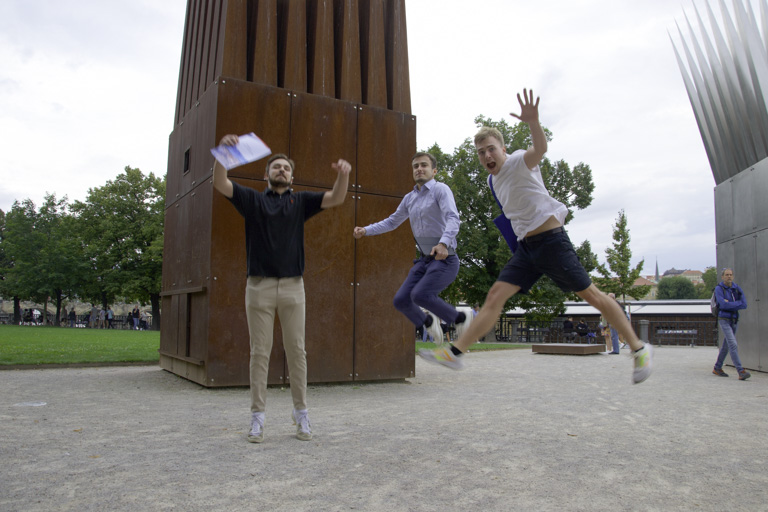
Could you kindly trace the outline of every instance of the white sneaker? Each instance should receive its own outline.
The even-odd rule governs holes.
[[[653,346],[649,343],[645,343],[643,348],[633,353],[634,363],[634,367],[632,379],[634,384],[641,383],[649,377],[652,371]]]
[[[455,370],[460,370],[464,368],[463,356],[457,356],[453,354],[450,348],[450,344],[446,347],[443,347],[432,350],[424,349],[419,350],[418,355],[429,363],[442,365]]]
[[[308,411],[306,410],[299,411],[294,409],[292,413],[292,418],[295,425],[297,425],[297,439],[304,441],[308,441],[312,439],[311,426],[308,416]]]
[[[248,441],[254,443],[262,443],[264,434],[263,430],[265,419],[265,412],[253,412],[252,414],[251,427],[247,437]]]
[[[432,323],[430,327],[426,327],[428,334],[432,336],[436,344],[442,344],[444,340],[443,330],[441,326],[440,319],[434,314],[430,312],[426,312],[432,319]]]
[[[460,339],[465,331],[469,328],[474,316],[473,312],[471,308],[461,307],[463,308],[457,308],[457,312],[464,312],[465,316],[464,322],[455,324],[456,334],[456,340]]]

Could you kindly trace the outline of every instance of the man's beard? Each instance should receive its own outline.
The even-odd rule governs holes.
[[[283,181],[278,181],[276,180],[271,177],[268,178],[268,183],[271,189],[282,187],[289,187],[290,185],[290,180],[288,180],[284,178]]]

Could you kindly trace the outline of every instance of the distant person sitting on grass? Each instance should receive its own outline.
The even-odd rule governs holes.
[[[574,292],[602,313],[604,317],[622,333],[634,352],[633,383],[641,383],[649,377],[652,369],[652,346],[639,340],[618,304],[595,286],[581,264],[563,225],[568,211],[566,206],[550,196],[544,184],[539,165],[547,149],[547,138],[539,120],[539,99],[523,90],[524,101],[518,93],[521,115],[510,114],[529,126],[532,144],[527,150],[519,150],[507,155],[503,137],[497,128],[482,127],[475,137],[475,145],[480,162],[491,176],[491,184],[506,216],[510,221],[519,242],[518,247],[487,294],[486,300],[476,318],[460,336],[454,345],[433,350],[421,349],[418,354],[429,362],[443,365],[455,369],[464,368],[463,355],[471,344],[491,328],[498,319],[507,300],[518,292],[527,293],[540,277],[546,273],[564,292]]]

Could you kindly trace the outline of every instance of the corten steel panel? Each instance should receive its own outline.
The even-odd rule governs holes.
[[[224,30],[220,32],[218,44],[219,52],[217,59],[217,66],[216,77],[221,75],[243,80],[247,80],[248,38],[247,32],[248,12],[247,5],[249,0],[226,0],[226,8],[222,20],[224,24]],[[208,0],[212,1],[222,1],[220,0]]]
[[[357,106],[351,103],[343,102],[331,98],[295,92],[291,109],[290,157],[295,161],[294,185],[328,188],[332,186],[337,175],[330,165],[342,158],[348,161],[356,170],[356,148]]]
[[[189,323],[189,295],[185,293],[172,296],[176,302],[177,300],[177,314],[176,318],[177,322],[177,344],[176,355],[185,357],[189,357],[190,352],[189,347],[190,342]]]
[[[180,277],[181,268],[180,263],[180,258],[182,250],[181,245],[174,242],[179,232],[180,227],[178,221],[178,208],[172,207],[166,209],[164,213],[164,242],[163,259],[162,282],[162,290],[170,289],[172,283],[176,282]]]
[[[216,125],[218,118],[217,110],[218,98],[218,88],[214,86],[209,88],[201,97],[196,107],[197,115],[195,122],[195,129],[192,135],[189,164],[191,176],[187,177],[182,190],[185,194],[211,177],[212,173],[212,156],[209,149],[217,143],[216,136]]]
[[[212,2],[198,0],[196,3],[196,25],[194,45],[193,49],[194,53],[193,66],[192,71],[193,75],[192,80],[192,90],[191,98],[193,103],[205,90],[205,85],[201,76],[203,67],[206,60],[203,55],[205,49],[204,44],[206,33],[209,32],[207,25],[207,15],[209,6]]]
[[[336,77],[337,93],[336,97],[342,100],[357,103],[362,102],[361,74],[358,0],[339,0],[336,2],[335,21],[336,55]]]
[[[160,351],[171,354],[178,354],[178,302],[174,300],[172,296],[164,296],[161,300],[164,321],[161,324]]]
[[[304,277],[306,298],[306,344],[308,371],[308,381],[313,382],[336,382],[352,380],[354,327],[354,240],[352,233],[354,226],[354,201],[350,192],[344,204],[321,212],[309,220],[305,226],[305,244],[306,252]],[[325,190],[296,187],[297,190]],[[334,180],[334,176],[328,176],[329,185]]]
[[[355,332],[355,380],[399,379],[415,376],[415,326],[393,307],[394,295],[406,277],[415,255],[415,245],[409,223],[405,223],[395,230],[379,236],[362,238],[356,241]],[[364,226],[387,217],[397,208],[402,199],[390,197],[362,194],[356,201],[356,225]]]
[[[223,31],[222,20],[222,14],[223,2],[214,0],[210,13],[209,20],[206,31],[206,36],[207,46],[204,46],[204,52],[201,57],[205,60],[206,64],[204,73],[206,88],[214,82],[220,71],[217,64],[218,46],[222,29]]]
[[[273,153],[289,153],[290,145],[290,117],[292,96],[290,92],[283,89],[221,77],[217,86],[218,96],[218,115],[216,121],[216,136],[212,145],[218,144],[221,137],[229,133],[241,134],[254,132],[269,146]],[[228,174],[231,177],[264,180],[267,158],[258,161],[232,169]],[[213,159],[209,152],[207,161],[210,169],[213,165]]]
[[[183,196],[187,194],[211,175],[212,159],[209,149],[214,145],[216,113],[216,89],[211,87],[186,114],[181,124],[177,125],[169,140],[169,164],[167,172],[166,209]],[[184,163],[187,150],[189,155],[188,162],[188,169],[185,173]]]
[[[166,178],[166,208],[181,195],[182,180],[180,176],[173,178],[169,175],[175,171],[180,174],[182,173],[184,156],[184,152],[181,148],[182,140],[181,130],[177,128],[169,135],[168,150],[168,158]]]
[[[183,267],[182,280],[182,287],[189,288],[207,285],[207,279],[210,273],[210,245],[208,235],[211,231],[212,225],[212,185],[209,180],[205,180],[186,196],[188,205],[192,208],[188,214],[189,221],[184,242],[187,262]]]
[[[207,287],[206,290],[198,293],[193,293],[188,295],[189,307],[189,347],[188,357],[196,360],[205,361],[208,357],[208,344],[209,320],[208,322],[209,306],[208,301],[209,297]]]
[[[387,18],[387,40],[389,44],[387,55],[388,105],[391,110],[411,114],[411,106],[409,72],[405,0],[394,0],[388,5]]]
[[[386,40],[385,23],[385,0],[371,0],[360,4],[361,36],[360,40],[361,52],[362,103],[374,107],[387,108]]]
[[[330,97],[335,97],[335,64],[334,41],[334,16],[332,0],[310,0],[308,12],[307,53],[308,79],[308,92],[318,95]]]
[[[389,195],[401,197],[413,189],[414,184],[411,166],[412,158],[416,150],[416,121],[412,115],[364,106],[358,110],[358,145],[357,192]]]
[[[249,23],[253,29],[250,37],[249,48],[253,57],[249,63],[249,80],[253,82],[277,87],[278,66],[277,57],[278,37],[277,0],[260,0],[252,8]]]
[[[306,6],[305,0],[281,0],[278,4],[280,27],[280,32],[278,36],[278,85],[286,89],[303,92],[307,92],[307,44],[306,33],[307,29]]]
[[[185,152],[189,151],[190,156],[195,151],[191,148],[195,142],[195,136],[198,124],[199,109],[195,108],[187,112],[182,123],[176,126],[169,139],[169,165],[167,171],[166,200],[165,205],[166,209],[170,207],[191,188],[192,176],[191,168],[185,172],[184,167]]]
[[[189,242],[187,234],[190,229],[191,212],[190,212],[192,205],[191,198],[184,196],[174,203],[168,210],[174,211],[176,218],[176,230],[164,236],[164,248],[172,249],[171,255],[173,258],[173,268],[171,272],[172,279],[168,287],[164,288],[161,292],[167,292],[188,287],[184,279],[185,270],[189,262],[189,254],[187,251],[187,245]],[[207,237],[203,237],[201,243],[206,244]]]
[[[214,379],[210,386],[248,385],[249,338],[245,308],[245,291],[247,276],[246,254],[243,218],[222,194],[215,192],[213,200],[213,223],[211,239],[211,284],[209,298],[209,335],[208,339],[209,379]],[[275,336],[271,355],[268,382],[272,384],[283,383],[285,376],[285,360],[281,337]],[[266,187],[265,182],[239,179],[234,179],[239,184],[262,191]]]
[[[188,0],[186,12],[184,30],[184,37],[181,51],[179,75],[177,90],[175,117],[174,116],[175,123],[179,123],[186,112],[186,97],[189,86],[189,80],[190,76],[188,71],[192,57],[188,42],[192,40],[193,34],[193,24],[190,23],[192,11]],[[168,158],[172,158],[172,153]]]

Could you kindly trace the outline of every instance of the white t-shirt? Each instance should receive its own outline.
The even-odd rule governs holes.
[[[527,168],[524,159],[525,150],[518,150],[509,155],[497,175],[492,176],[493,187],[506,217],[510,220],[518,240],[522,240],[526,234],[542,225],[553,215],[562,225],[568,213],[566,206],[550,196],[544,184],[538,164],[533,170]]]

